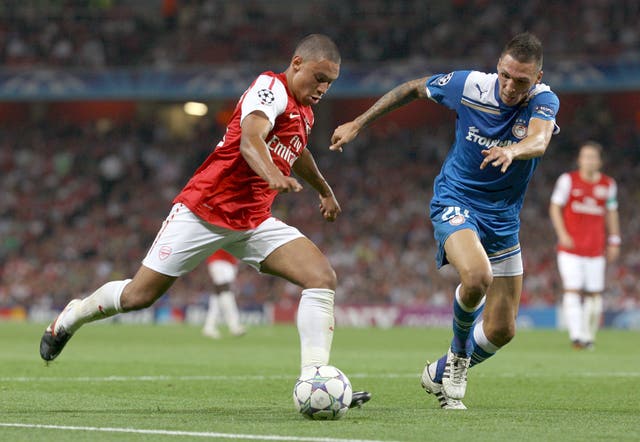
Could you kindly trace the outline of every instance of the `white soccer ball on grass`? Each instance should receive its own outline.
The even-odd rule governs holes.
[[[352,399],[352,386],[346,375],[336,367],[329,365],[321,365],[319,366],[310,366],[304,368],[294,387],[293,394],[293,400],[297,411],[307,418],[317,420],[337,420],[344,416],[347,412]]]

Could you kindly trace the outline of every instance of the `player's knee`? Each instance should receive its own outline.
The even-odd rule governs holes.
[[[462,284],[468,292],[475,293],[482,297],[487,292],[493,281],[493,276],[490,272],[474,269],[464,269],[459,271]]]
[[[336,291],[335,290],[337,286],[337,278],[336,274],[334,270],[331,266],[327,266],[327,267],[320,269],[315,270],[312,275],[309,275],[303,285],[305,289],[310,288],[325,288]]]
[[[485,332],[488,340],[496,346],[501,347],[509,343],[515,336],[516,330],[515,322],[510,322],[512,323],[499,324],[485,328]]]

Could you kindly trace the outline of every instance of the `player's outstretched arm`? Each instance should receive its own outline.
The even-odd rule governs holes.
[[[327,221],[334,221],[341,211],[340,206],[335,196],[331,187],[321,173],[310,151],[306,147],[293,165],[293,171],[301,178],[308,183],[319,193],[320,201],[320,209],[323,216]]]
[[[240,146],[240,152],[253,171],[267,182],[270,188],[282,193],[291,191],[296,192],[300,191],[302,187],[296,179],[283,175],[273,161],[269,153],[268,148],[265,142],[266,137],[271,129],[271,124],[267,117],[260,112],[255,112],[246,116],[241,124],[242,132]]]
[[[484,157],[479,169],[483,169],[489,165],[500,168],[504,174],[514,160],[525,160],[539,157],[544,154],[548,146],[555,127],[553,121],[536,118],[530,118],[527,136],[519,142],[510,146],[502,147],[497,146],[480,152]]]
[[[343,124],[336,128],[332,136],[331,141],[330,150],[341,151],[344,145],[356,138],[359,132],[373,121],[395,109],[400,107],[418,98],[426,98],[427,94],[425,85],[427,77],[406,82],[396,87],[384,95],[365,112],[351,121]]]

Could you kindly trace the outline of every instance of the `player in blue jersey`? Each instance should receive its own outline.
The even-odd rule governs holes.
[[[462,399],[466,390],[468,368],[491,357],[514,337],[519,303],[523,281],[523,267],[519,242],[519,215],[528,183],[553,134],[560,129],[554,124],[560,101],[549,87],[541,83],[543,54],[540,39],[529,33],[522,33],[513,38],[503,49],[497,64],[497,73],[489,74],[475,71],[463,70],[421,78],[401,84],[383,96],[365,112],[352,121],[339,126],[332,136],[330,149],[339,151],[370,123],[390,111],[418,98],[428,98],[457,112],[455,140],[434,183],[434,195],[430,205],[430,215],[438,247],[437,266],[452,264],[459,274],[461,282],[456,289],[453,304],[453,337],[448,352],[435,363],[427,363],[422,376],[423,389],[437,397],[443,409],[465,409]]]

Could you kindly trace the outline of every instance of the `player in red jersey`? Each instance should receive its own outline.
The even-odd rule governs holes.
[[[286,72],[281,73],[265,72],[259,76],[240,98],[221,141],[174,200],[174,205],[133,279],[108,282],[86,298],[72,300],[44,332],[40,345],[40,356],[47,361],[55,359],[75,332],[85,323],[122,313],[149,307],[164,294],[178,277],[192,270],[214,252],[222,248],[262,272],[282,277],[302,288],[297,318],[301,349],[301,366],[328,364],[334,329],[334,294],[337,284],[335,272],[323,253],[299,231],[272,216],[270,207],[278,193],[299,192],[303,186],[290,175],[292,169],[319,193],[320,212],[327,221],[334,221],[341,210],[331,188],[320,172],[306,145],[315,118],[310,105],[317,104],[338,77],[341,58],[335,43],[326,36],[312,33],[297,45]],[[354,393],[352,404],[359,405],[370,397],[366,392]]]
[[[621,240],[620,234],[616,182],[610,177],[601,173],[602,161],[602,147],[598,142],[588,141],[581,145],[578,157],[578,170],[562,174],[558,179],[551,197],[550,215],[558,240],[558,266],[564,288],[563,299],[563,308],[571,341],[574,348],[593,348],[596,332],[599,326],[603,309],[602,294],[605,283],[605,261],[614,262],[619,256]]]
[[[221,338],[221,334],[218,326],[218,316],[221,315],[228,328],[232,336],[241,336],[245,334],[245,329],[241,323],[235,296],[232,285],[236,278],[237,274],[237,260],[235,257],[224,250],[220,249],[206,259],[207,269],[214,286],[214,292],[209,295],[208,308],[202,331],[203,335],[215,339]]]

